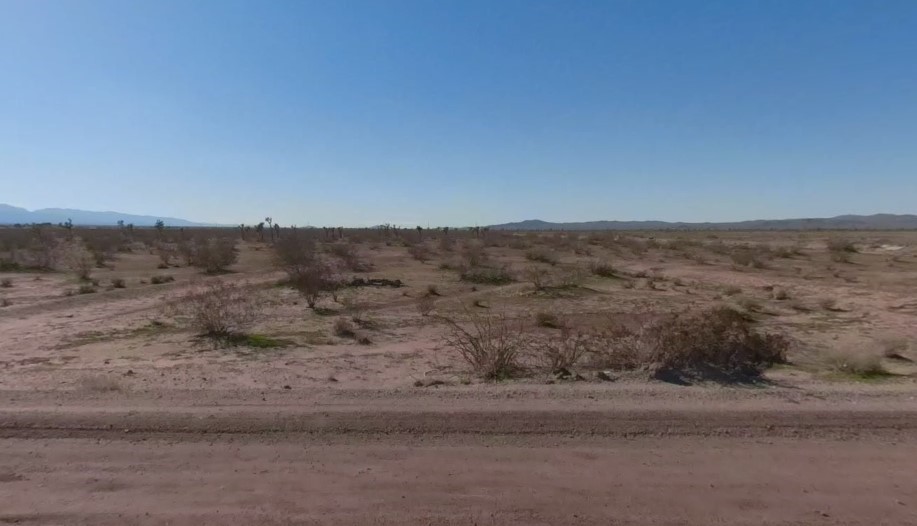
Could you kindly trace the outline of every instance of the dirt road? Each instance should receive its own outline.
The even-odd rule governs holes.
[[[0,412],[0,523],[37,524],[526,524],[917,524],[917,408],[907,409],[907,403],[884,409],[877,403],[858,407],[821,406],[724,409],[689,403],[676,408],[600,403],[586,410],[569,404],[517,403],[496,407],[462,402],[397,404],[381,402],[316,406],[288,403],[267,407],[237,404],[211,405],[148,403],[129,408],[99,403],[74,407],[9,402]]]

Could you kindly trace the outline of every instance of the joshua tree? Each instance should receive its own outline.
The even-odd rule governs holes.
[[[268,229],[270,230],[271,234],[271,240],[272,244],[274,242],[274,238],[273,221],[272,217],[267,217],[266,216],[265,221],[268,225]]]
[[[158,235],[161,239],[165,226],[164,222],[161,220],[157,220],[154,225],[154,226],[158,233]]]
[[[418,240],[421,241],[423,240],[423,229],[422,227],[418,225],[416,228],[416,229],[418,233]]]

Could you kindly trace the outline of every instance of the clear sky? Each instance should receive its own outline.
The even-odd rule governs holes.
[[[826,216],[848,213],[917,213],[917,1],[767,0],[685,1],[394,0],[260,1],[0,0],[0,202],[28,208],[63,207],[129,212],[225,223],[254,222],[269,214],[284,225],[485,224],[535,218],[556,221],[649,219],[703,221]]]

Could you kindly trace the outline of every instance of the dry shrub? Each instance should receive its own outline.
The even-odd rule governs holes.
[[[592,352],[596,343],[596,337],[580,332],[574,332],[565,328],[557,335],[540,339],[534,346],[536,354],[541,360],[544,367],[547,371],[553,373],[572,369],[588,353]]]
[[[537,248],[526,253],[526,259],[532,261],[545,263],[553,266],[557,265],[559,261],[557,255],[553,252],[544,248]]]
[[[785,363],[789,342],[783,335],[762,333],[753,330],[751,322],[739,312],[729,308],[718,307],[697,314],[691,313],[679,315],[658,322],[643,334],[642,360],[652,368],[656,377],[679,376],[720,378],[751,378],[759,376],[768,367],[777,363]]]
[[[739,248],[730,253],[730,257],[732,261],[736,266],[745,267],[750,267],[758,269],[762,269],[768,267],[764,259],[768,254],[768,252],[762,251],[757,251],[753,248],[745,247],[743,248]]]
[[[113,288],[126,288],[126,284],[124,279],[120,278],[112,278],[111,283]]]
[[[11,278],[3,278],[0,282],[0,287],[5,288],[12,288],[13,286],[13,282]]]
[[[598,276],[602,277],[611,278],[615,277],[616,271],[612,264],[606,261],[601,261],[597,260],[591,262],[589,268],[591,273]]]
[[[561,329],[566,325],[558,316],[552,313],[542,311],[535,314],[535,322],[537,326],[542,327],[556,329]]]
[[[483,245],[479,242],[469,241],[464,244],[462,248],[461,255],[463,262],[466,267],[472,268],[480,266],[486,263],[488,259],[486,251]]]
[[[433,255],[433,253],[427,245],[418,243],[419,244],[412,245],[408,247],[408,252],[412,258],[422,263],[425,263],[431,259]]]
[[[179,249],[178,244],[159,242],[154,245],[154,251],[160,260],[159,268],[163,269],[171,267],[172,261],[179,255]],[[192,264],[194,257],[190,250],[191,245],[188,245],[183,252],[188,264]]]
[[[505,314],[488,316],[484,315],[472,314],[466,327],[449,318],[441,318],[447,325],[446,333],[443,337],[444,344],[454,350],[464,362],[470,365],[473,371],[484,378],[497,380],[509,378],[518,374],[522,369],[521,360],[528,347],[529,343],[522,323],[509,319]]]
[[[80,240],[73,240],[61,244],[58,248],[59,250],[59,255],[58,259],[63,262],[66,269],[74,273],[77,278],[81,280],[88,280],[92,271],[95,267],[96,263],[95,258],[92,253],[88,250]]]
[[[78,384],[78,388],[83,391],[93,393],[118,392],[123,391],[124,387],[118,379],[106,376],[98,375],[92,376],[85,376],[79,379]]]
[[[356,337],[356,331],[352,322],[345,318],[338,318],[333,325],[333,331],[335,335],[339,337],[354,338]]]
[[[157,275],[150,278],[150,283],[156,285],[163,284],[175,281],[175,277],[168,275]]]
[[[258,307],[253,300],[252,293],[235,284],[218,280],[197,288],[180,299],[173,306],[179,314],[187,316],[192,327],[205,336],[216,338],[228,338],[243,334],[256,320]]]
[[[416,305],[417,309],[421,316],[426,317],[434,310],[435,306],[435,301],[432,295],[426,295],[418,298]]]
[[[342,262],[345,268],[354,272],[366,272],[372,269],[372,264],[363,260],[356,246],[347,242],[339,242],[327,246],[328,252]]]
[[[285,269],[288,275],[288,283],[304,297],[309,307],[313,309],[323,293],[335,294],[341,285],[341,280],[336,271],[335,267],[327,261],[321,258],[316,259],[296,265],[289,266]]]
[[[504,266],[502,267],[473,267],[463,270],[460,275],[460,279],[467,282],[480,284],[501,285],[507,284],[513,282],[514,278],[508,268]]]
[[[227,268],[238,260],[238,253],[235,247],[235,240],[228,238],[210,238],[204,242],[194,245],[192,261],[192,265],[208,274],[216,274],[226,272]]]
[[[827,241],[827,248],[829,252],[836,253],[846,253],[850,254],[859,252],[853,241],[843,238],[832,238]]]

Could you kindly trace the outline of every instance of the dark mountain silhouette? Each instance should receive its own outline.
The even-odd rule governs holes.
[[[539,220],[529,220],[489,226],[497,230],[567,230],[576,231],[599,230],[813,230],[817,229],[834,230],[847,230],[870,229],[874,230],[917,229],[917,215],[876,214],[874,215],[844,215],[828,218],[813,218],[741,221],[716,223],[712,222],[696,223],[656,221],[601,221],[558,223]]]
[[[204,223],[199,223],[177,218],[137,215],[108,211],[101,212],[72,209],[49,208],[32,211],[26,209],[0,203],[0,225],[43,223],[51,223],[56,224],[72,220],[74,225],[91,226],[114,226],[120,220],[127,224],[133,224],[137,226],[153,226],[157,220],[161,220],[168,226],[188,227],[199,226],[217,226]]]

